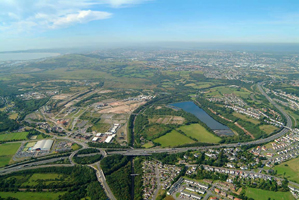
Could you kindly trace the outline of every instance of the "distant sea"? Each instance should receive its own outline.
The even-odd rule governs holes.
[[[61,55],[62,54],[56,53],[0,53],[0,61],[10,61],[10,60],[14,61],[21,60],[19,61],[29,60],[45,58]]]

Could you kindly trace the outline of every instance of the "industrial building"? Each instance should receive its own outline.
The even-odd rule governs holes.
[[[105,143],[110,143],[115,136],[117,135],[114,134],[112,135],[110,135],[106,138]]]
[[[31,151],[50,151],[51,148],[53,144],[53,140],[41,140],[37,142],[31,149]]]

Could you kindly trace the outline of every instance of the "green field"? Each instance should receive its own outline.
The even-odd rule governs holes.
[[[154,140],[154,142],[161,144],[162,147],[173,147],[186,144],[194,143],[194,141],[187,137],[174,130],[172,130],[172,131],[163,136],[160,137]]]
[[[97,123],[93,126],[92,127],[92,131],[101,132],[107,132],[111,127],[111,125],[106,123]]]
[[[248,98],[250,95],[250,91],[249,91],[244,88],[237,88],[225,86],[218,86],[220,87],[216,87],[209,90],[209,94],[208,92],[207,95],[212,96],[218,96],[226,94],[231,94],[233,93],[238,96],[242,98]]]
[[[274,167],[274,170],[277,170],[277,174],[281,176],[285,176],[287,178],[291,181],[293,181],[299,183],[299,158],[295,158],[295,159],[290,160],[286,162],[281,163],[281,164]]]
[[[71,147],[71,148],[73,151],[77,150],[81,148],[78,144],[74,143]]]
[[[245,115],[238,113],[234,112],[233,115],[236,117],[241,119],[245,121],[248,121],[256,125],[257,124],[261,124],[259,123],[261,122],[256,119],[250,118]]]
[[[18,113],[14,113],[10,115],[9,114],[9,118],[14,120],[17,119],[18,115]]]
[[[1,144],[0,147],[0,167],[2,167],[9,163],[14,154],[16,153],[19,148],[21,144],[22,143],[4,143],[6,144]]]
[[[179,130],[183,131],[186,135],[196,139],[200,142],[205,143],[217,143],[221,141],[221,138],[218,137],[207,131],[204,127],[199,124],[190,124],[192,125],[188,125],[180,127]]]
[[[30,199],[31,200],[57,200],[59,196],[59,195],[63,195],[66,192],[0,192],[0,196],[3,198],[12,197],[22,200]]]
[[[24,186],[35,186],[39,184],[39,181],[42,181],[43,183],[43,184],[47,185],[53,182],[57,182],[55,181],[56,177],[57,179],[61,178],[62,175],[61,175],[54,173],[36,173],[32,175],[27,182],[21,185]]]
[[[27,139],[28,132],[18,132],[16,133],[9,133],[5,134],[4,132],[4,134],[0,134],[0,141],[18,140],[23,140]]]
[[[263,190],[259,189],[251,188],[247,188],[246,191],[246,196],[250,198],[252,198],[256,200],[268,200],[270,197],[273,200],[295,200],[295,199],[290,192],[276,192]]]
[[[147,142],[149,143],[145,143],[144,145],[141,146],[145,148],[150,148],[154,146],[155,145],[151,142]]]
[[[270,134],[277,130],[278,130],[278,128],[272,125],[261,125],[263,126],[259,126],[260,130],[264,131],[266,134]]]
[[[164,132],[168,130],[168,128],[166,126],[154,124],[146,127],[145,128],[142,133],[148,138],[150,138],[156,135]]]

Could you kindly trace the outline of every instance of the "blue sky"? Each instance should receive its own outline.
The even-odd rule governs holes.
[[[0,0],[0,51],[26,49],[72,47],[107,44],[157,42],[210,42],[249,43],[299,43],[299,0],[252,0],[248,1],[238,0]]]

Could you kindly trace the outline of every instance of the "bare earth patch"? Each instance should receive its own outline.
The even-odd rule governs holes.
[[[130,113],[132,112],[141,105],[145,104],[145,102],[131,103],[133,102],[114,102],[109,105],[111,106],[110,108],[106,108],[102,110],[99,111],[99,113],[113,113],[117,114]]]
[[[58,100],[62,100],[67,98],[71,96],[71,94],[59,94],[61,95],[56,95],[51,98]]]

